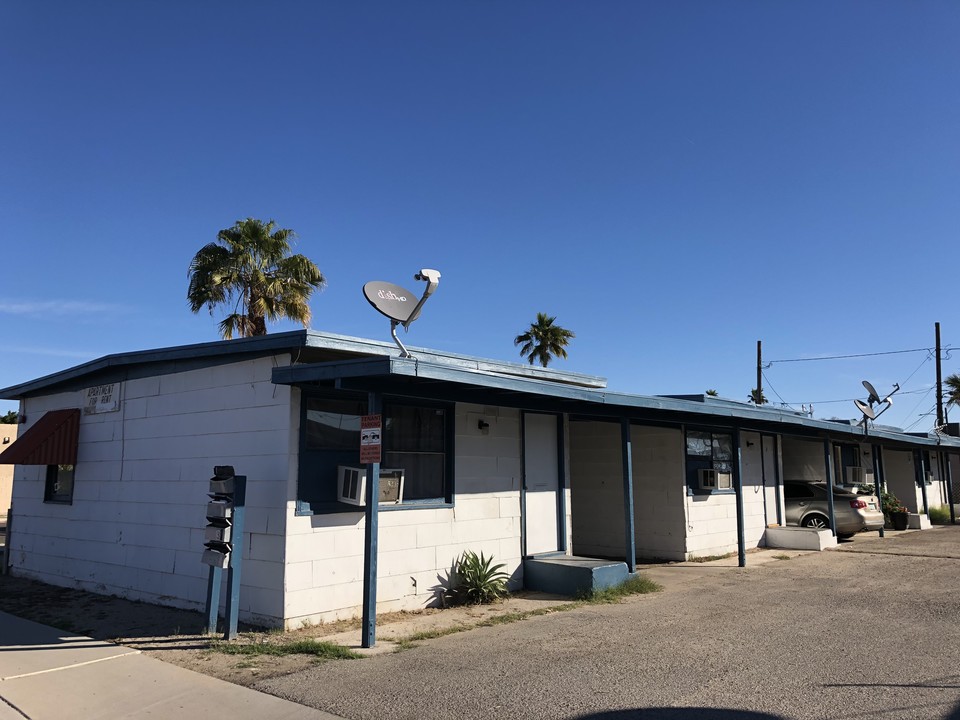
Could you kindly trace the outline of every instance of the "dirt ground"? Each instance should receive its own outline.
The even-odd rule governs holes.
[[[205,618],[199,613],[54,586],[7,575],[0,577],[0,611],[75,633],[132,647],[163,661],[245,686],[303,670],[323,661],[307,655],[231,655],[215,650],[223,635],[208,636],[204,633]],[[410,638],[416,634],[454,628],[470,628],[494,616],[556,608],[568,602],[565,598],[534,593],[516,595],[493,605],[424,610],[416,613],[394,613],[377,616],[377,644],[370,654],[396,651],[399,647],[396,641]],[[241,625],[237,643],[262,643],[279,644],[307,638],[320,639],[359,650],[361,622],[356,620],[311,626],[288,632],[265,630]]]

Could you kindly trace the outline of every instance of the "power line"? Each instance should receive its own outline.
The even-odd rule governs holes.
[[[791,410],[796,411],[794,407],[793,407],[782,398],[772,385],[769,380],[766,376],[761,369],[761,375],[767,386],[780,400],[783,405],[789,407]],[[762,398],[762,391],[761,393],[761,400]]]
[[[826,400],[812,401],[804,401],[799,404],[832,404],[848,402],[853,402],[854,400],[860,398],[849,398],[845,399]],[[905,391],[900,391],[897,395],[904,395],[924,393],[929,393],[931,389],[917,389],[919,390]],[[781,399],[781,401],[788,405],[796,405],[796,402],[791,403],[787,403]]]
[[[763,367],[768,368],[774,364],[797,362],[808,362],[866,357],[923,352],[931,353],[934,348],[920,348],[916,349],[854,354],[806,358],[781,359],[768,361]],[[946,352],[953,348],[944,348]]]

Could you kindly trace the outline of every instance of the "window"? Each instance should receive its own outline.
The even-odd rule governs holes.
[[[449,406],[386,400],[383,405],[382,468],[404,469],[403,504],[448,503],[452,501],[452,412]],[[354,507],[337,502],[337,469],[338,465],[359,466],[360,418],[367,413],[366,399],[347,395],[329,396],[303,395],[303,401],[298,493],[299,511],[328,512],[357,511]]]
[[[719,480],[714,488],[704,487],[701,478],[712,475],[699,472],[703,470],[714,470],[717,476],[728,475],[732,480],[733,472],[733,438],[731,434],[707,431],[689,430],[686,434],[686,466],[688,489],[697,493],[712,492],[721,489]]]
[[[47,465],[44,498],[44,502],[67,504],[72,504],[72,500],[74,481],[74,465]]]

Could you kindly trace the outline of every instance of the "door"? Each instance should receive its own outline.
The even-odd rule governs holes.
[[[762,449],[763,481],[766,525],[783,524],[779,499],[776,442],[775,436],[762,435],[761,439]]]
[[[557,551],[561,549],[560,540],[561,525],[559,519],[561,478],[560,473],[558,431],[560,418],[555,415],[524,413],[523,418],[523,434],[524,440],[523,457],[525,506],[524,523],[526,555]]]

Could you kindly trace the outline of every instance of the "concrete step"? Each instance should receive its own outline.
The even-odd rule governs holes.
[[[554,554],[527,558],[524,562],[525,589],[561,595],[574,596],[608,588],[618,585],[629,578],[626,562]]]

